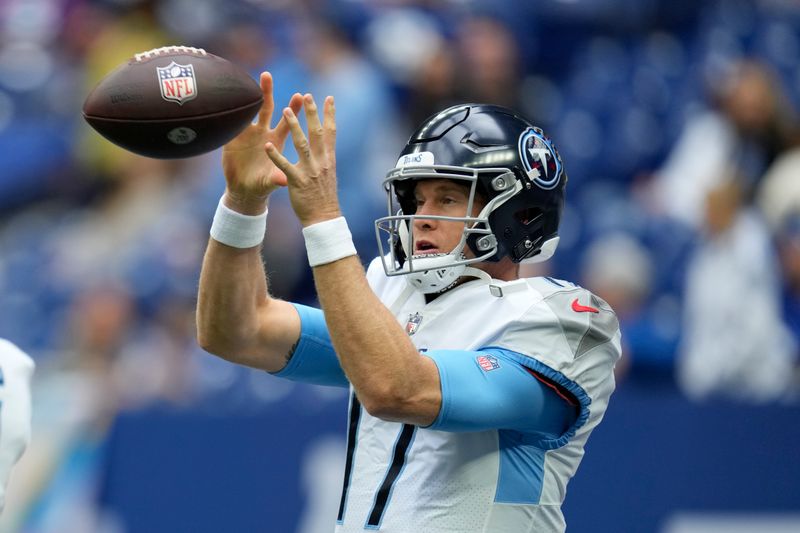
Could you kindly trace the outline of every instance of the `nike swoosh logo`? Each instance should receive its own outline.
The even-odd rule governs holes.
[[[579,312],[586,312],[599,313],[598,309],[588,306],[584,306],[579,303],[577,298],[571,303],[572,311]]]

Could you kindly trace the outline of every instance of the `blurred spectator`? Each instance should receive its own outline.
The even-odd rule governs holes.
[[[408,103],[406,121],[411,124],[419,123],[440,109],[466,101],[496,104],[524,111],[522,74],[523,69],[519,39],[501,17],[480,9],[473,13],[452,13],[443,8],[444,16],[456,21],[456,25],[447,34],[431,15],[418,9],[402,8],[389,10],[377,16],[369,25],[366,32],[370,52],[389,72],[393,79],[408,92],[404,96]]]
[[[744,60],[732,66],[726,78],[722,80],[712,96],[713,109],[692,116],[663,166],[655,174],[649,200],[656,211],[677,219],[696,229],[702,228],[705,195],[726,177],[728,168],[734,168],[742,177],[742,194],[749,199],[766,169],[794,141],[796,126],[795,115],[780,87],[779,81],[767,65],[753,60]]]
[[[764,176],[757,191],[756,202],[763,216],[773,231],[778,231],[794,213],[800,212],[800,147],[796,147],[780,156],[770,167]]]
[[[114,367],[126,345],[130,342],[136,318],[135,305],[132,296],[124,287],[106,283],[100,283],[95,287],[86,289],[78,295],[69,313],[70,321],[67,334],[69,338],[68,346],[58,363],[65,370],[76,371],[86,378],[86,389],[93,390],[94,400],[87,405],[97,410],[90,415],[96,425],[96,429],[102,431],[110,421],[118,409],[120,391],[114,381]]]
[[[750,402],[773,401],[784,397],[791,383],[796,348],[782,320],[778,267],[767,228],[756,212],[744,204],[744,188],[734,179],[719,184],[708,192],[705,211],[705,231],[703,239],[691,260],[685,289],[684,336],[678,367],[678,380],[685,393],[693,398],[725,397]]]
[[[436,112],[458,102],[461,78],[467,74],[460,70],[455,44],[443,34],[444,29],[432,13],[411,7],[398,7],[377,12],[364,31],[366,49],[370,55],[387,73],[389,77],[401,90],[401,97],[406,103],[404,120],[408,128],[423,121]]]
[[[335,96],[337,112],[337,175],[343,213],[357,230],[353,234],[355,246],[365,258],[376,248],[373,220],[382,214],[386,199],[374,186],[396,162],[398,155],[391,152],[391,137],[400,134],[394,102],[385,79],[379,70],[369,62],[354,42],[353,29],[345,25],[347,19],[331,10],[321,14],[308,14],[292,20],[292,24],[288,29],[288,48],[275,56],[267,68],[278,82],[274,92],[277,109],[283,109],[294,92]],[[270,236],[265,240],[263,253],[271,262],[271,284],[277,297],[295,297],[299,302],[315,303],[311,272],[299,252],[303,246],[300,228],[289,206],[288,197],[283,189],[270,199]],[[285,152],[290,161],[296,159],[293,146],[288,142]]]
[[[34,388],[34,407],[33,430],[35,436],[28,456],[19,464],[24,482],[20,494],[10,501],[10,523],[23,522],[27,525],[14,530],[48,533],[58,531],[96,531],[94,482],[100,467],[98,456],[108,426],[117,412],[119,404],[119,392],[113,380],[113,367],[129,339],[135,317],[131,295],[119,286],[103,284],[82,293],[70,308],[68,330],[69,341],[57,360],[48,361],[42,368]],[[34,510],[29,516],[25,516],[25,510]]]
[[[519,44],[510,28],[500,19],[484,15],[476,15],[464,18],[460,23],[457,31],[460,60],[458,71],[467,75],[460,78],[460,96],[469,101],[500,105],[515,109],[520,109],[521,70]]]
[[[449,44],[443,43],[437,47],[421,62],[412,79],[409,94],[409,115],[406,119],[411,123],[421,123],[436,112],[456,104],[459,100],[458,80],[460,71],[455,50]]]
[[[411,118],[416,124],[431,115],[434,111],[465,101],[500,105],[525,112],[527,103],[523,102],[522,61],[519,40],[505,21],[491,14],[475,13],[460,16],[452,39],[446,39],[441,35],[437,35],[420,61],[411,80],[410,92]],[[535,122],[541,126],[541,121],[533,117]]]
[[[376,67],[370,63],[354,42],[355,36],[346,16],[332,9],[324,13],[309,15],[296,21],[292,43],[299,64],[294,62],[292,56],[280,58],[273,71],[276,80],[281,80],[275,94],[276,106],[285,106],[293,92],[310,92],[317,95],[333,95],[336,101],[337,119],[337,168],[339,193],[344,214],[352,227],[355,246],[364,257],[370,256],[377,247],[375,241],[374,219],[385,214],[386,197],[375,183],[383,180],[389,169],[394,167],[398,156],[393,147],[403,145],[404,130],[399,121],[396,107],[386,79]],[[308,288],[301,285],[296,288],[302,298],[307,295]],[[287,158],[295,158],[292,146],[287,146]],[[283,219],[281,226],[292,228],[297,225]],[[282,194],[271,200],[287,200]],[[293,233],[300,242],[300,232],[296,229]],[[304,277],[310,283],[310,271]]]
[[[777,231],[776,238],[784,284],[783,291],[783,315],[792,334],[795,342],[795,347],[800,346],[800,209],[784,217],[782,224]],[[795,393],[800,392],[800,384],[797,380],[799,376],[795,375]]]
[[[83,27],[83,31],[94,36],[86,52],[84,68],[86,76],[84,90],[86,94],[105,76],[136,53],[171,44],[169,36],[157,20],[155,10],[157,2],[150,0],[145,1],[125,2],[117,7],[120,11],[115,18],[106,21],[102,26],[95,28]],[[129,162],[123,150],[102,138],[83,124],[81,143],[78,147],[77,160],[86,162],[90,168],[103,174],[107,178],[116,178],[116,174]]]

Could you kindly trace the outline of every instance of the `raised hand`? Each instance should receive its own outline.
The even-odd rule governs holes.
[[[279,145],[271,141],[266,143],[266,153],[287,180],[290,200],[296,215],[304,227],[309,225],[338,217],[341,213],[337,195],[335,146],[336,134],[334,99],[331,95],[325,99],[323,112],[324,118],[321,124],[316,104],[311,94],[306,94],[302,99],[308,125],[309,137],[305,136],[297,118],[296,112],[291,106],[284,109],[282,121],[287,122],[299,159],[296,164],[292,164],[281,154]]]
[[[246,214],[254,214],[263,212],[267,197],[272,191],[281,186],[286,186],[287,182],[285,174],[273,164],[272,160],[264,154],[264,143],[270,143],[278,151],[282,150],[290,130],[286,118],[281,118],[275,128],[270,127],[274,107],[272,75],[265,71],[259,78],[264,101],[256,123],[248,125],[237,137],[224,146],[223,151],[222,164],[227,186],[226,195],[226,202],[229,206]],[[303,104],[302,96],[296,93],[291,97],[288,109],[298,113]]]

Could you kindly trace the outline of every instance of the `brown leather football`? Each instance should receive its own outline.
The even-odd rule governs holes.
[[[263,97],[259,86],[246,71],[231,62],[200,49],[183,46],[169,46],[137,54],[103,78],[88,96],[83,107],[83,116],[92,127],[108,140],[132,152],[153,158],[168,159],[191,157],[214,150],[232,139],[251,122],[262,105]]]

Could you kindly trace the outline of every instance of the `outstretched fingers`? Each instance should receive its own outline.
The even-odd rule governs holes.
[[[288,124],[294,146],[299,158],[298,163],[310,168],[314,164],[312,156],[310,144],[303,131],[296,114],[289,108],[283,109],[283,116]]]
[[[263,97],[263,102],[258,114],[257,125],[263,128],[269,128],[272,115],[274,109],[273,86],[273,80],[271,74],[268,72],[262,72],[260,76],[260,85]]]
[[[304,96],[304,105],[308,129],[310,146],[314,156],[319,161],[324,163],[326,150],[324,142],[324,132],[322,123],[320,121],[317,106],[312,95],[309,93]]]
[[[290,132],[290,128],[289,124],[283,115],[273,131],[275,136],[278,147],[282,148]],[[303,98],[301,94],[295,92],[292,96],[289,102],[288,107],[295,115],[299,112],[303,105]]]
[[[324,102],[324,107],[323,111],[324,119],[323,125],[324,135],[324,146],[331,162],[335,162],[336,127],[334,97],[332,96],[327,96]]]
[[[265,150],[267,155],[278,169],[280,173],[276,173],[276,177],[275,182],[281,185],[285,185],[288,184],[288,180],[293,179],[297,173],[295,167],[289,161],[271,141],[265,144]]]

